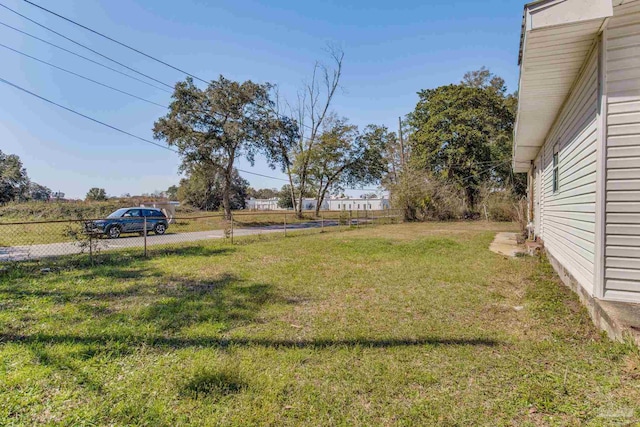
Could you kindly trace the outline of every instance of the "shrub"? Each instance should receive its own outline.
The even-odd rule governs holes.
[[[424,171],[413,171],[402,174],[398,182],[391,187],[391,202],[395,209],[403,209],[405,213],[405,219],[410,221],[421,220],[437,220],[444,221],[460,219],[468,217],[464,193],[448,182],[434,178]]]

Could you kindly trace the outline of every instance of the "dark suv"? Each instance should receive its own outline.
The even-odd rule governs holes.
[[[106,219],[100,220],[95,220],[85,223],[85,228],[87,232],[106,235],[110,238],[118,238],[123,233],[143,233],[145,220],[146,218],[146,224],[147,232],[152,231],[157,235],[161,235],[165,233],[169,226],[168,221],[164,213],[160,209],[132,207],[119,209],[109,215]]]

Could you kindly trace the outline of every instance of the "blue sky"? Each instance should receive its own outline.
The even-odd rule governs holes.
[[[214,79],[221,74],[230,79],[277,83],[283,95],[292,98],[318,59],[324,59],[326,43],[338,44],[345,51],[343,86],[332,108],[358,125],[383,124],[395,130],[398,118],[414,109],[418,90],[460,81],[464,72],[486,66],[506,80],[510,92],[516,88],[518,75],[517,58],[523,0],[414,0],[397,2],[381,1],[285,1],[211,0],[33,0],[38,3],[199,76]],[[110,195],[133,194],[162,190],[178,182],[179,155],[141,142],[80,118],[0,83],[0,150],[19,155],[33,180],[71,197],[82,198],[90,187],[104,187]],[[0,77],[88,115],[151,140],[151,127],[164,110],[97,86],[0,48]],[[0,25],[0,43],[165,105],[170,102],[170,95],[74,57]],[[3,4],[158,79],[172,84],[184,76],[39,10],[20,0],[0,0]],[[0,21],[105,63],[98,57],[0,7]],[[244,174],[254,188],[280,187],[283,182]],[[244,159],[238,167],[283,178],[259,159],[253,169]]]

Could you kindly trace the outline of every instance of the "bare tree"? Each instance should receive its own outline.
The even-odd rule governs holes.
[[[303,198],[309,184],[313,150],[318,142],[322,127],[329,114],[331,104],[340,83],[344,54],[341,49],[334,47],[328,49],[331,60],[331,66],[318,62],[314,65],[311,80],[304,85],[304,89],[298,94],[297,121],[299,128],[298,141],[294,148],[295,161],[294,166],[297,179],[296,185],[292,182],[292,189],[295,188],[294,201],[294,206],[297,216],[302,217]]]

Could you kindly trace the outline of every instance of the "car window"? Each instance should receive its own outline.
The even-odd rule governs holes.
[[[124,216],[125,213],[127,213],[127,209],[118,209],[109,215],[107,218],[119,218],[123,216]]]
[[[127,217],[140,217],[142,216],[141,211],[140,209],[132,209],[126,212],[124,216]]]
[[[146,209],[144,209],[143,212],[144,216],[149,217],[160,217],[162,216],[160,212],[156,210]]]

